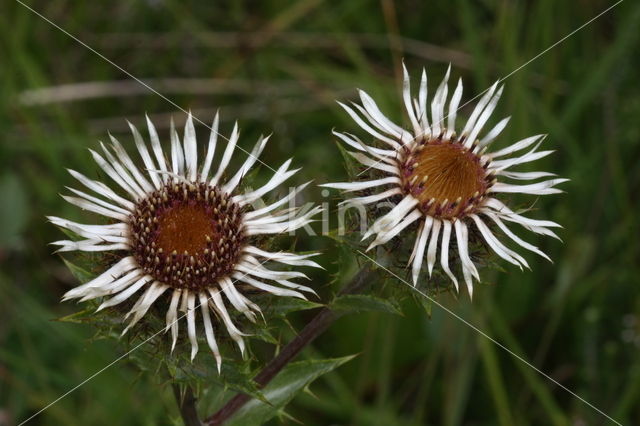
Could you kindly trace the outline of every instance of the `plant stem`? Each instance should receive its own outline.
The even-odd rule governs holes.
[[[178,384],[173,384],[173,393],[179,408],[179,410],[185,426],[201,426],[202,424],[198,416],[196,406],[197,400],[194,395],[191,387],[187,386],[183,395]]]
[[[264,387],[272,379],[294,358],[301,352],[303,348],[324,332],[329,326],[346,312],[342,311],[334,311],[326,307],[321,309],[318,313],[302,330],[293,340],[286,345],[274,359],[267,364],[264,368],[254,379],[259,387]],[[230,418],[245,404],[252,398],[245,394],[238,394],[231,399],[218,411],[203,422],[207,425],[221,425]],[[360,292],[371,284],[373,280],[372,268],[366,264],[337,295],[355,294]]]

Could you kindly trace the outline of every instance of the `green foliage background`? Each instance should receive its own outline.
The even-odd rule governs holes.
[[[33,8],[207,123],[221,107],[223,135],[230,133],[234,118],[240,119],[242,148],[249,149],[260,133],[274,133],[262,160],[276,166],[291,155],[302,169],[296,183],[338,181],[347,175],[330,129],[359,131],[333,101],[355,99],[355,87],[367,90],[394,119],[401,120],[400,64],[403,57],[417,82],[422,65],[429,71],[431,94],[450,62],[453,76],[465,79],[465,101],[510,73],[615,2],[606,0],[538,1],[481,0],[393,1],[187,1],[89,2],[48,0],[28,2]],[[568,193],[537,200],[533,216],[561,222],[563,242],[526,235],[527,239],[549,253],[555,264],[527,255],[532,271],[522,271],[498,261],[504,270],[484,270],[472,304],[464,292],[458,299],[442,295],[439,301],[622,423],[640,425],[640,252],[638,215],[640,182],[640,3],[628,0],[509,77],[493,122],[508,114],[514,118],[496,146],[537,133],[549,133],[545,146],[558,152],[533,165],[571,179],[563,188]],[[92,339],[92,327],[55,321],[80,309],[72,303],[59,304],[60,295],[78,283],[48,243],[61,237],[61,232],[45,222],[45,215],[92,220],[58,197],[66,185],[75,185],[66,168],[98,176],[86,148],[96,148],[108,130],[132,147],[125,118],[142,126],[145,111],[165,132],[172,114],[179,123],[185,116],[164,99],[133,82],[128,76],[15,2],[6,0],[0,8],[0,425],[15,425],[123,354],[122,346],[114,339]],[[404,301],[401,316],[380,311],[347,315],[301,356],[299,361],[359,356],[322,377],[296,398],[271,423],[378,425],[580,425],[609,424],[605,418],[434,305],[430,318],[419,303]],[[45,425],[181,424],[171,387],[138,370],[127,358],[102,373],[30,422]],[[298,235],[298,248],[324,251],[320,259],[329,271],[315,274],[313,284],[326,302],[363,260],[338,250],[332,238]],[[307,199],[335,207],[337,193],[326,196],[312,185]],[[309,310],[289,316],[292,329],[300,329],[315,311]],[[293,334],[287,328],[280,341],[287,342]],[[528,206],[530,197],[516,200]],[[338,226],[332,214],[330,228]]]

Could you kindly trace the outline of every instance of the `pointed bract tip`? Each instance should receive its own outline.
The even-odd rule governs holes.
[[[364,251],[367,252],[376,247],[380,243],[376,240],[375,240],[367,247],[368,248]]]

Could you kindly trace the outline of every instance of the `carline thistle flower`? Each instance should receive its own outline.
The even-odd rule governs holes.
[[[371,146],[352,134],[333,132],[337,137],[356,151],[348,153],[366,167],[382,172],[383,177],[372,180],[329,184],[325,186],[350,192],[380,188],[380,193],[348,199],[345,203],[366,205],[385,200],[399,200],[389,212],[376,220],[365,234],[363,240],[375,235],[369,249],[387,242],[413,223],[419,223],[411,258],[413,282],[416,286],[426,253],[427,270],[431,276],[439,250],[441,267],[458,290],[458,279],[449,266],[451,239],[455,238],[463,277],[471,297],[473,289],[473,278],[480,280],[478,271],[469,255],[469,227],[474,226],[493,250],[502,258],[520,267],[529,265],[522,256],[502,243],[487,223],[487,218],[517,245],[549,259],[540,249],[516,236],[504,222],[516,223],[533,232],[558,238],[550,228],[561,226],[551,221],[531,219],[513,211],[495,196],[502,193],[517,193],[543,195],[562,192],[554,187],[568,179],[550,179],[522,185],[501,181],[505,179],[527,181],[556,176],[546,172],[512,172],[513,167],[545,157],[554,151],[537,151],[545,135],[538,135],[526,138],[498,151],[488,153],[487,149],[507,125],[509,117],[503,119],[481,137],[482,131],[494,110],[503,90],[496,82],[481,98],[461,131],[456,130],[456,118],[463,88],[461,78],[448,102],[449,67],[431,102],[429,115],[427,100],[427,77],[424,68],[417,99],[412,99],[408,72],[404,66],[403,100],[413,131],[407,131],[387,118],[368,94],[359,90],[362,106],[354,102],[352,107],[339,103],[361,128],[387,147]],[[515,157],[510,155],[528,148],[527,152]]]
[[[138,129],[129,124],[147,176],[137,167],[120,142],[110,135],[111,147],[100,144],[105,155],[89,150],[99,166],[119,187],[118,192],[73,170],[68,171],[95,195],[68,187],[76,196],[64,196],[65,201],[108,218],[110,224],[81,224],[57,217],[48,217],[51,222],[84,238],[78,241],[64,240],[51,243],[61,247],[58,251],[115,252],[120,258],[98,277],[67,292],[62,300],[105,298],[98,310],[119,304],[143,291],[125,318],[132,317],[123,334],[143,317],[159,298],[167,304],[166,331],[171,330],[173,351],[179,334],[179,321],[185,314],[192,361],[198,350],[195,313],[200,309],[207,343],[214,355],[219,369],[222,360],[214,332],[216,320],[220,321],[244,354],[243,334],[234,323],[227,309],[227,303],[254,323],[261,310],[248,296],[248,292],[266,292],[278,296],[305,298],[302,292],[314,293],[313,289],[290,280],[307,277],[302,272],[267,269],[264,264],[271,260],[286,265],[321,267],[309,258],[314,255],[266,251],[254,244],[255,237],[292,231],[306,225],[318,211],[318,207],[305,212],[298,208],[282,208],[308,184],[298,186],[285,197],[269,205],[253,209],[252,204],[294,175],[299,169],[290,170],[291,159],[287,160],[263,187],[247,192],[238,189],[243,178],[256,162],[270,137],[261,137],[240,169],[227,180],[223,179],[239,138],[239,131],[236,123],[214,174],[212,168],[218,138],[219,116],[215,115],[203,165],[198,166],[198,150],[193,119],[188,115],[182,144],[172,122],[171,131],[171,159],[166,161],[156,129],[147,116],[147,122],[151,145],[150,152]]]

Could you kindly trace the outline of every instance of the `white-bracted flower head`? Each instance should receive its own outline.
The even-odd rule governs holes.
[[[253,323],[261,309],[242,289],[265,292],[278,296],[305,298],[303,292],[314,293],[312,289],[291,280],[307,277],[300,271],[267,269],[265,262],[278,262],[285,265],[320,267],[308,257],[315,255],[266,251],[255,244],[256,237],[292,231],[308,224],[320,208],[303,211],[298,208],[283,208],[289,199],[307,185],[302,185],[280,200],[256,209],[251,206],[298,171],[290,169],[291,160],[286,161],[263,187],[248,192],[240,189],[240,183],[258,159],[269,138],[261,137],[241,167],[228,177],[226,172],[239,138],[237,122],[216,167],[212,167],[218,142],[219,115],[215,116],[203,163],[198,163],[198,147],[193,119],[189,113],[182,143],[172,121],[170,159],[167,160],[154,125],[147,117],[151,151],[135,127],[130,125],[144,168],[138,167],[118,140],[111,136],[111,145],[100,144],[104,155],[91,151],[96,163],[116,185],[116,189],[71,170],[71,174],[94,195],[70,188],[76,196],[65,196],[66,201],[107,218],[110,224],[81,224],[57,217],[48,218],[56,225],[68,229],[84,239],[55,241],[60,251],[113,252],[118,256],[111,266],[96,278],[67,292],[63,300],[103,298],[99,310],[119,304],[133,297],[138,299],[125,317],[132,317],[125,332],[144,317],[151,306],[159,301],[166,303],[166,331],[171,331],[173,349],[177,345],[179,319],[186,317],[187,332],[191,345],[191,359],[197,354],[196,313],[200,311],[207,343],[214,355],[219,369],[222,360],[214,332],[214,321],[219,321],[244,354],[244,335],[235,324],[227,308],[229,304]]]
[[[367,205],[383,201],[399,200],[389,212],[376,220],[365,234],[364,238],[374,237],[368,249],[387,242],[413,223],[419,224],[411,259],[414,286],[426,259],[428,271],[431,276],[439,251],[441,267],[458,289],[458,281],[449,264],[451,240],[455,237],[457,256],[460,260],[463,277],[471,296],[474,276],[479,281],[479,273],[469,254],[469,228],[474,227],[497,255],[520,267],[529,267],[524,258],[501,242],[494,234],[495,226],[517,245],[547,258],[541,250],[517,237],[504,222],[516,223],[533,232],[556,237],[551,228],[560,226],[553,222],[528,218],[513,211],[496,196],[505,193],[543,195],[562,192],[554,187],[568,179],[547,179],[552,173],[511,171],[514,167],[545,157],[553,151],[538,151],[544,135],[529,137],[493,152],[486,150],[507,125],[509,118],[502,119],[486,133],[484,128],[492,114],[504,89],[496,83],[486,91],[461,129],[456,127],[457,112],[462,98],[462,80],[458,81],[452,96],[448,99],[450,67],[436,91],[430,104],[427,103],[427,74],[423,71],[417,98],[412,98],[408,73],[403,64],[404,77],[403,100],[412,130],[406,130],[386,117],[367,93],[360,91],[361,104],[341,105],[360,127],[372,136],[377,143],[367,144],[354,135],[334,132],[337,137],[355,151],[348,152],[368,169],[375,169],[383,176],[370,180],[322,185],[350,192],[380,188],[380,193],[349,199],[346,203]],[[522,185],[503,180],[538,181]],[[525,154],[511,155],[526,149]]]

